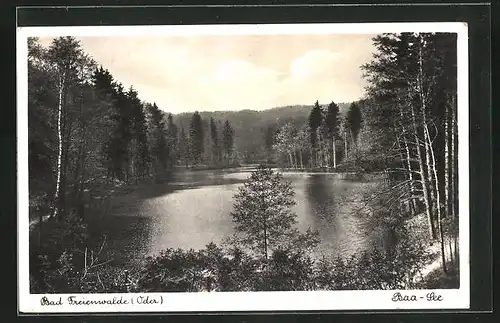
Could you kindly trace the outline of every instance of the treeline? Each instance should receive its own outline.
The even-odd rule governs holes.
[[[306,123],[314,102],[309,105],[298,105],[279,107],[261,110],[216,111],[200,111],[200,116],[205,122],[205,127],[208,127],[208,121],[212,118],[216,119],[218,128],[222,128],[224,119],[229,121],[234,130],[234,145],[233,158],[236,163],[257,164],[273,158],[265,147],[266,134],[270,129],[274,130],[290,122],[299,128],[302,124]],[[175,115],[175,124],[180,128],[189,126],[192,117],[192,113],[180,113]],[[341,115],[345,115],[351,103],[336,103],[339,107]],[[263,108],[255,106],[256,109]],[[238,102],[234,103],[237,107]]]
[[[234,131],[228,120],[222,125],[213,119],[202,120],[198,112],[193,113],[188,129],[178,128],[171,115],[164,112],[154,103],[141,102],[134,87],[125,90],[121,83],[83,51],[79,42],[74,37],[60,37],[54,39],[48,48],[42,47],[34,37],[28,40],[29,183],[31,214],[38,214],[41,222],[44,215],[59,219],[71,209],[82,218],[85,209],[95,200],[102,201],[111,190],[144,180],[164,180],[176,165],[214,164],[219,165],[233,163],[234,141]]]
[[[371,62],[362,67],[368,84],[367,89],[368,94],[363,108],[364,122],[360,135],[365,145],[359,153],[359,160],[367,164],[383,161],[387,172],[398,174],[399,180],[386,189],[377,193],[377,197],[381,200],[392,217],[399,217],[403,214],[415,215],[424,212],[428,222],[429,239],[440,243],[443,269],[446,273],[448,260],[454,266],[458,266],[458,216],[457,97],[456,34],[448,33],[402,33],[400,34],[382,34],[372,39],[377,50]]]
[[[351,104],[345,116],[340,115],[339,105],[333,102],[326,106],[322,106],[316,101],[305,123],[298,126],[294,122],[290,121],[279,127],[270,125],[264,135],[264,141],[269,160],[278,162],[281,166],[296,169],[312,169],[319,168],[336,170],[340,161],[347,161],[351,150],[357,146],[358,136],[362,122],[360,107],[356,101]]]
[[[196,166],[202,164],[209,167],[214,167],[226,165],[233,165],[236,161],[235,157],[234,142],[234,130],[228,119],[222,124],[217,120],[211,117],[208,121],[202,119],[199,112],[195,112],[191,117],[188,136],[187,137],[183,128],[181,128],[181,138],[178,144],[180,148],[179,159],[183,161],[186,167],[190,165]]]

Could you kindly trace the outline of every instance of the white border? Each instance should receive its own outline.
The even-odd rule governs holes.
[[[466,23],[441,23],[374,23],[324,24],[196,25],[182,26],[126,26],[78,27],[25,27],[17,28],[17,87],[18,199],[18,310],[22,313],[56,313],[117,312],[181,312],[288,311],[349,310],[432,309],[466,309],[470,307],[469,228],[469,203],[468,72],[468,36]],[[457,46],[458,50],[457,70],[458,82],[458,130],[459,192],[460,196],[459,213],[462,219],[459,224],[460,240],[460,290],[433,290],[401,291],[406,295],[415,294],[419,299],[430,292],[442,295],[443,301],[431,302],[421,300],[414,302],[392,302],[391,298],[395,291],[332,291],[298,292],[250,292],[180,293],[118,294],[75,294],[78,298],[93,299],[110,299],[121,296],[129,301],[134,301],[134,305],[109,305],[71,306],[66,303],[62,306],[42,306],[39,301],[43,295],[29,293],[29,240],[28,153],[27,75],[27,37],[62,36],[180,36],[207,35],[288,34],[377,34],[387,32],[450,32],[458,34]],[[137,297],[148,295],[162,304],[144,305],[137,304]],[[51,299],[68,298],[69,294],[46,295]]]

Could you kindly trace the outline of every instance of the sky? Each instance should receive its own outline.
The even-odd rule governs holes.
[[[370,39],[375,35],[213,35],[148,37],[132,36],[92,37],[75,37],[81,42],[82,48],[127,88],[132,85],[138,92],[141,100],[157,104],[160,109],[173,113],[199,111],[250,110],[260,110],[289,105],[312,105],[317,99],[322,105],[331,102],[350,102],[363,97],[364,82],[360,66],[370,61],[375,50]],[[39,38],[42,45],[49,45],[52,38]]]

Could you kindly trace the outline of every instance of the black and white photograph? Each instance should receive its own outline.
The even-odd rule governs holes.
[[[122,303],[151,305],[148,310],[199,308],[203,310],[231,307],[231,299],[238,303],[238,309],[267,309],[278,291],[288,300],[304,292],[322,295],[306,301],[302,296],[282,306],[293,309],[310,306],[338,306],[349,309],[349,300],[360,299],[355,308],[429,308],[468,306],[468,123],[467,78],[459,78],[467,73],[467,28],[462,24],[407,24],[348,24],[200,26],[115,27],[27,28],[18,36],[19,68],[19,203],[20,302],[31,297],[26,311],[81,311],[84,305],[109,306]],[[375,303],[362,303],[363,294]]]

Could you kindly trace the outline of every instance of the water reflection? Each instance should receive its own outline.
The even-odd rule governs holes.
[[[148,224],[149,236],[146,243],[147,254],[155,254],[166,248],[200,249],[212,242],[219,243],[233,233],[233,224],[230,214],[233,204],[232,197],[251,174],[248,169],[241,171],[234,170],[208,171],[188,171],[176,173],[170,184],[155,185],[144,188],[133,196],[129,196],[114,212],[149,218]],[[373,246],[380,235],[373,226],[366,224],[367,220],[352,214],[352,203],[346,202],[346,198],[364,189],[366,183],[339,180],[330,174],[284,174],[285,179],[291,181],[295,191],[296,204],[293,210],[298,216],[298,230],[305,230],[309,227],[320,231],[321,241],[317,255],[323,254],[348,256]]]

